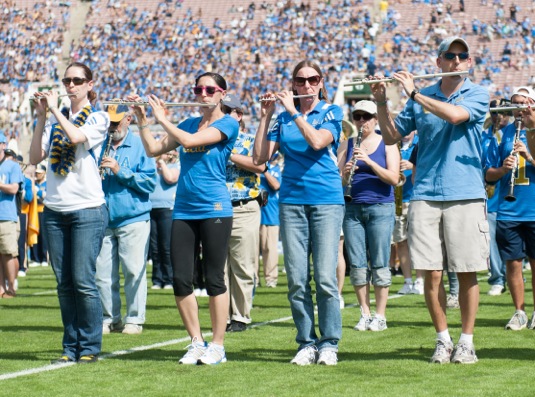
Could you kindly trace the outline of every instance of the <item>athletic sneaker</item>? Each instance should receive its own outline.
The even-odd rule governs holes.
[[[224,363],[227,361],[224,347],[213,343],[210,343],[204,354],[199,358],[197,364],[202,365],[215,365],[220,363]]]
[[[387,329],[387,324],[386,319],[384,316],[378,315],[376,314],[368,325],[367,328],[368,330],[376,332],[383,331]]]
[[[535,310],[532,315],[532,319],[531,322],[529,322],[527,327],[528,329],[533,330],[535,329]]]
[[[448,294],[447,299],[446,307],[449,309],[459,309],[460,305],[459,307],[458,295],[456,295]]]
[[[462,364],[475,364],[478,360],[475,351],[474,344],[465,342],[459,342],[455,348],[451,358],[451,363]]]
[[[205,341],[199,342],[196,337],[192,339],[191,344],[187,346],[188,352],[179,360],[179,364],[193,365],[197,365],[199,358],[203,356],[207,349],[207,344]]]
[[[136,335],[137,335],[141,334],[143,329],[142,325],[137,324],[127,323],[124,327],[122,331],[123,334]]]
[[[409,294],[412,293],[412,283],[410,282],[405,282],[403,286],[398,292],[398,294],[403,295]]]
[[[528,318],[525,312],[521,310],[516,310],[514,314],[505,327],[506,330],[511,330],[518,331],[523,329],[526,328],[528,322]]]
[[[319,357],[316,364],[323,365],[333,366],[337,365],[337,352],[332,350],[329,350],[323,349],[319,351]]]
[[[316,363],[318,358],[318,352],[316,346],[310,345],[298,351],[295,357],[291,360],[291,364],[302,366],[310,365]]]
[[[424,293],[424,285],[423,280],[417,279],[414,283],[411,292],[411,294],[419,295],[423,295]]]
[[[496,284],[498,285],[492,285],[490,289],[487,294],[491,296],[498,296],[505,292],[505,287],[502,285]]]
[[[372,320],[372,316],[362,313],[362,308],[361,310],[361,316],[358,323],[355,325],[354,330],[359,331],[365,331],[369,328],[368,327]]]
[[[89,355],[81,355],[77,362],[80,364],[85,364],[96,363],[98,360],[98,356],[96,355],[91,354]]]
[[[109,334],[112,332],[121,332],[124,328],[122,321],[117,322],[119,323],[103,323],[103,334]]]
[[[452,341],[447,341],[440,338],[436,340],[436,345],[435,350],[431,358],[430,363],[444,364],[449,363],[451,358],[454,347]]]

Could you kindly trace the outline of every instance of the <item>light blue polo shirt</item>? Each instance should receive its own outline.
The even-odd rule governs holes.
[[[229,192],[226,185],[226,165],[238,135],[239,125],[237,121],[228,114],[209,125],[224,134],[227,138],[215,144],[186,149],[180,145],[179,149],[181,172],[179,177],[173,215],[173,219],[205,219],[219,217],[233,217],[233,212]],[[193,134],[198,131],[201,117],[187,119],[178,125],[180,129]]]
[[[324,148],[316,151],[309,145],[288,112],[284,112],[279,115],[268,134],[267,139],[271,141],[277,141],[280,145],[280,151],[285,155],[285,165],[283,170],[281,187],[279,193],[279,202],[283,204],[315,205],[336,204],[344,204],[342,184],[337,165],[336,153],[342,128],[341,124],[343,117],[343,112],[339,106],[320,101],[312,111],[305,116],[306,121],[318,130],[325,129],[333,135],[333,143]]]
[[[476,199],[482,199],[486,198],[482,164],[482,138],[483,124],[489,105],[489,94],[483,87],[473,84],[469,79],[465,79],[462,87],[447,99],[440,89],[441,81],[421,90],[421,94],[436,100],[458,106],[462,106],[469,114],[469,120],[458,125],[453,125],[425,110],[413,100],[409,100],[405,107],[395,120],[395,125],[399,133],[404,137],[416,129],[419,135],[418,152],[415,183],[411,200],[444,201],[450,201]]]
[[[0,182],[6,184],[14,184],[12,183],[20,184],[24,179],[21,169],[18,163],[9,159],[4,161],[0,166]],[[16,200],[16,195],[5,193],[0,191],[0,221],[10,221],[17,222],[18,218]]]

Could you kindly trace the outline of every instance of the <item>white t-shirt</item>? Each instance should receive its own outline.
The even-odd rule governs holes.
[[[90,114],[87,119],[85,124],[78,129],[88,138],[86,142],[77,145],[75,155],[75,162],[70,172],[65,176],[55,174],[49,166],[47,170],[47,193],[44,202],[45,206],[55,211],[62,212],[74,211],[87,208],[97,207],[105,203],[101,180],[98,168],[98,161],[110,122],[107,112],[98,111]],[[53,115],[46,123],[42,140],[42,148],[48,155],[50,150],[50,137],[52,125],[58,121]],[[79,115],[70,113],[69,119],[71,123]]]

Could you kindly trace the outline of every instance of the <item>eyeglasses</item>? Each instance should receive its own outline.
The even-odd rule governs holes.
[[[306,77],[308,78],[302,77],[295,77],[294,80],[296,86],[304,86],[307,81],[308,81],[311,86],[317,86],[320,82],[322,78],[318,75],[314,75],[316,76]]]
[[[192,87],[192,90],[195,95],[200,95],[204,92],[208,95],[213,95],[217,92],[222,92],[226,91],[220,88],[221,87],[211,86],[196,86]]]
[[[362,120],[367,121],[371,120],[374,116],[374,115],[368,113],[360,114],[354,113],[353,116],[353,120],[358,121]]]
[[[452,60],[456,58],[457,56],[461,61],[463,60],[467,60],[469,57],[469,53],[467,52],[455,53],[451,52],[447,52],[445,53],[444,54],[444,58],[448,60]]]
[[[71,83],[71,82],[76,86],[82,85],[83,84],[88,81],[87,79],[78,77],[73,77],[75,78],[64,78],[63,77],[62,82],[65,86],[69,86]]]

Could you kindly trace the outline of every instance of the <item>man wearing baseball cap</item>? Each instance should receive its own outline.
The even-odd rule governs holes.
[[[148,194],[154,191],[156,182],[156,169],[154,159],[148,157],[138,136],[130,132],[129,127],[133,116],[126,105],[109,105],[107,111],[110,118],[110,125],[108,135],[104,145],[105,149],[100,162],[103,189],[109,212],[109,220],[102,246],[96,265],[96,279],[103,310],[103,334],[108,334],[113,331],[125,334],[141,334],[145,319],[147,292],[146,263],[149,243],[150,225],[150,212],[152,207]],[[121,317],[120,279],[119,268],[121,263],[124,277],[124,289],[126,301],[126,317]]]
[[[507,281],[515,309],[513,316],[506,325],[506,329],[517,331],[527,328],[535,330],[535,310],[529,322],[525,309],[523,270],[523,260],[527,255],[532,269],[535,268],[535,208],[532,201],[535,196],[535,162],[527,146],[527,134],[521,109],[513,112],[515,122],[504,128],[500,144],[495,138],[491,143],[488,152],[486,180],[491,183],[499,181],[499,186],[496,191],[498,195],[498,204],[496,230],[496,239],[501,257],[506,263],[506,273]],[[511,106],[535,106],[535,93],[531,87],[522,86],[515,89],[511,98]],[[535,278],[532,278],[532,287],[535,287]]]
[[[23,174],[17,162],[10,158],[6,159],[6,150],[7,140],[4,134],[0,134],[0,298],[7,299],[16,296],[15,287],[15,282],[19,266],[17,258],[18,254],[18,238],[20,231],[16,201],[16,195],[23,180]]]
[[[380,128],[386,143],[394,144],[416,129],[420,135],[418,157],[415,172],[415,181],[408,216],[409,229],[408,234],[411,261],[414,269],[425,271],[424,289],[427,306],[436,331],[436,344],[431,363],[451,363],[471,364],[477,362],[473,340],[476,315],[479,303],[479,289],[476,272],[486,270],[489,253],[489,228],[486,218],[485,202],[486,198],[483,174],[481,142],[483,125],[489,104],[489,94],[483,87],[476,85],[462,75],[472,67],[469,44],[461,37],[448,37],[438,47],[436,65],[444,73],[460,73],[443,76],[438,82],[420,90],[415,87],[413,75],[406,71],[394,73],[393,78],[400,83],[404,91],[410,98],[402,112],[394,120],[388,112],[385,83],[372,84],[371,88],[378,105],[378,116]],[[457,273],[459,279],[462,332],[455,349],[449,333],[446,315],[446,295],[443,283],[443,270]]]

